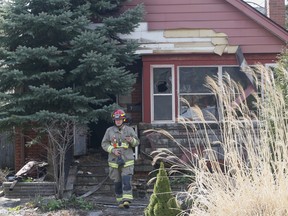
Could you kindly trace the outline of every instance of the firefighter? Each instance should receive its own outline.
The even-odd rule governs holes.
[[[132,183],[132,177],[134,170],[134,160],[133,147],[139,145],[139,140],[133,128],[126,125],[124,123],[126,120],[126,115],[124,111],[120,109],[116,109],[112,114],[112,118],[114,123],[114,126],[109,127],[106,131],[101,144],[104,150],[109,153],[108,157],[109,171],[109,175],[110,179],[114,181],[116,199],[120,208],[129,208],[130,203],[133,199],[131,181]]]

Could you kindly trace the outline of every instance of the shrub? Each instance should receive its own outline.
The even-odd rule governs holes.
[[[160,164],[160,168],[157,175],[153,193],[150,198],[150,200],[149,204],[145,210],[145,216],[175,216],[180,213],[180,210],[178,206],[175,198],[172,194],[172,193],[168,176],[166,170],[164,169],[164,165],[162,161]]]

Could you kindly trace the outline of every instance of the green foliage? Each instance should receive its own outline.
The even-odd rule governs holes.
[[[7,209],[11,212],[15,212],[19,211],[24,207],[20,205],[17,206],[9,208]]]
[[[161,162],[159,171],[158,172],[156,182],[154,186],[154,190],[152,195],[151,195],[149,204],[145,210],[145,216],[174,216],[180,213],[181,212],[177,204],[175,197],[173,197],[170,185],[169,178],[168,178],[166,170],[165,170],[163,162]]]
[[[64,126],[84,125],[89,122],[96,122],[101,117],[110,115],[112,106],[115,101],[115,95],[128,93],[135,82],[136,75],[127,70],[128,66],[136,59],[135,50],[137,46],[135,42],[121,40],[118,35],[131,33],[142,18],[142,6],[126,11],[120,11],[123,1],[105,0],[98,1],[92,0],[85,1],[65,0],[47,0],[43,1],[35,0],[10,0],[0,5],[0,102],[0,129],[5,130],[17,127],[29,131],[35,131],[42,135],[39,131],[48,132],[49,152],[53,159],[54,177],[56,177],[58,198],[62,198],[64,187],[64,176],[61,171],[64,170],[65,155],[73,140],[61,135],[73,134],[71,128]],[[55,123],[53,127],[59,131],[58,136],[53,133],[49,133],[48,129],[51,122]],[[54,209],[62,206],[56,201],[50,204]],[[57,142],[58,149],[50,147],[52,140]],[[118,28],[118,24],[125,21],[125,29]],[[31,143],[41,140],[37,136]]]
[[[33,178],[31,177],[26,177],[28,178],[24,178],[20,181],[25,182],[33,182]]]
[[[0,128],[4,128],[16,126],[25,126],[32,121],[40,125],[48,119],[56,119],[60,118],[81,122],[96,121],[108,112],[105,112],[114,101],[115,95],[129,93],[135,81],[135,75],[126,69],[137,57],[134,53],[137,46],[134,41],[126,41],[119,38],[118,34],[130,34],[142,19],[143,11],[142,5],[120,13],[119,11],[124,1],[104,0],[99,1],[91,0],[85,1],[63,0],[56,1],[52,0],[42,1],[34,0],[26,1],[20,0],[6,1],[0,7],[0,99],[1,103],[0,110]],[[100,21],[104,25],[97,25]]]
[[[39,209],[43,212],[60,210],[61,209],[67,209],[71,208],[85,210],[92,210],[94,207],[93,203],[90,202],[82,198],[78,198],[75,196],[73,196],[68,199],[52,199],[46,200],[42,198],[44,197],[38,197],[32,202],[31,203],[30,207],[32,208],[39,207]]]

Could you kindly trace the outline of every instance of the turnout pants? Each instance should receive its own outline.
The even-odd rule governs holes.
[[[113,180],[115,188],[115,193],[117,202],[120,203],[125,201],[129,201],[130,203],[133,199],[132,190],[132,184],[131,186],[132,181],[132,177],[134,169],[134,166],[132,165],[127,167],[123,167],[115,168],[109,167],[109,176],[111,180]]]

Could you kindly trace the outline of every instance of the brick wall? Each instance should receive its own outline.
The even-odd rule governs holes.
[[[131,116],[133,123],[137,123],[142,121],[142,84],[140,80],[137,80],[137,82],[134,86],[134,89],[132,93],[132,104],[133,104],[138,108],[135,111],[131,112]]]
[[[140,75],[137,78],[136,82],[133,86],[133,90],[130,95],[120,96],[119,99],[118,103],[122,108],[123,106],[125,110],[130,123],[135,124],[136,124],[142,121],[142,81]],[[138,68],[139,71],[142,68]]]
[[[42,145],[38,144],[34,144],[30,146],[25,145],[32,139],[36,137],[36,133],[32,130],[28,132],[23,133],[18,129],[16,134],[15,141],[15,170],[16,172],[22,168],[26,163],[32,160],[41,161],[47,161],[47,153],[46,148]],[[47,143],[47,140],[43,140],[42,143]]]
[[[185,128],[182,124],[158,124],[160,125],[154,124],[141,123],[138,125],[140,142],[141,143],[140,147],[141,151],[148,155],[150,155],[152,151],[154,151],[159,148],[167,148],[180,158],[186,160],[186,156],[182,148],[179,147],[178,143],[189,150],[188,155],[192,153],[193,154],[197,152],[197,148],[199,149],[203,149],[203,145],[205,141],[206,133],[210,142],[214,142],[219,140],[220,134],[220,130],[218,125],[211,124],[209,129],[207,129],[207,132],[203,129],[201,129],[201,125],[199,123],[199,128],[194,132],[190,129]],[[159,133],[155,133],[151,132],[147,133],[145,131],[149,129],[161,129],[170,133],[173,139]],[[217,155],[219,160],[222,160],[223,151],[219,145],[213,145],[213,149],[220,154]]]
[[[269,18],[270,18],[279,25],[283,27],[285,26],[285,0],[267,0],[266,2],[267,14]]]

